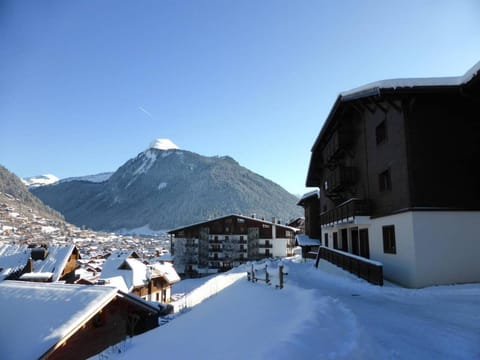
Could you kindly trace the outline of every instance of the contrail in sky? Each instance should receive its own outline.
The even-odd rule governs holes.
[[[153,119],[153,117],[151,113],[141,106],[140,106],[137,108],[148,116]]]

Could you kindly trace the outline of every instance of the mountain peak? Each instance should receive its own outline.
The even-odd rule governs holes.
[[[169,139],[165,139],[159,138],[154,140],[150,143],[149,149],[168,150],[174,149],[178,149],[180,148]]]
[[[29,187],[34,187],[52,184],[58,182],[60,179],[54,175],[50,174],[46,174],[42,175],[34,176],[23,179],[21,179],[24,184]]]

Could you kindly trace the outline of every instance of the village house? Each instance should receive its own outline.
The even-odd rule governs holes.
[[[205,273],[225,271],[248,261],[272,257],[284,257],[292,254],[295,234],[298,229],[280,224],[278,220],[274,219],[270,222],[258,218],[232,214],[203,222],[175,229],[168,232],[171,237],[172,250],[175,260],[175,265],[179,272],[189,276],[197,276]]]
[[[480,175],[477,166],[480,154],[480,61],[463,76],[446,78],[402,79],[380,81],[339,94],[311,150],[311,156],[306,185],[319,188],[318,214],[309,213],[307,204],[309,196],[299,203],[306,209],[306,232],[321,228],[323,247],[365,259],[371,259],[382,263],[385,278],[408,287],[416,288],[439,284],[463,283],[480,281],[478,225],[480,221]]]
[[[321,228],[318,219],[320,207],[320,193],[317,189],[302,196],[296,205],[303,206],[305,215],[304,220],[304,234],[313,239],[320,239],[321,235]]]
[[[135,295],[146,300],[166,303],[171,301],[171,291],[172,285],[181,280],[172,264],[166,263],[163,264],[159,263],[148,264],[143,262],[135,251],[115,250],[103,263],[102,271],[99,277],[99,283],[116,287],[121,290]]]
[[[77,261],[80,257],[79,251],[74,245],[62,246],[10,245],[5,245],[0,247],[0,280],[17,280],[47,282],[53,282],[62,281],[72,283],[75,281],[75,270],[77,267]]]
[[[0,317],[2,321],[0,332],[1,359],[86,359],[123,340],[130,336],[141,334],[158,326],[159,309],[136,297],[122,292],[112,287],[78,285],[58,283],[38,283],[6,280],[0,283]]]

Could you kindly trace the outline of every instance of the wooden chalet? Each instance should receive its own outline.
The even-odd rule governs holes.
[[[322,231],[323,247],[382,263],[385,278],[408,287],[421,287],[439,284],[463,283],[480,281],[478,224],[480,220],[480,173],[476,168],[480,154],[480,61],[463,76],[446,78],[400,79],[379,81],[339,94],[311,150],[311,156],[306,185],[320,189],[318,214],[305,214]]]
[[[320,239],[321,235],[321,230],[320,225],[317,218],[319,213],[320,207],[320,194],[318,190],[315,190],[308,193],[304,194],[297,204],[298,205],[303,207],[305,215],[304,228],[304,233],[313,239]]]
[[[136,297],[122,292],[112,287],[79,285],[56,283],[37,283],[9,280],[0,283],[0,315],[3,325],[0,330],[0,347],[3,360],[16,359],[84,359],[91,357],[131,336],[140,334],[158,326],[159,309]]]
[[[121,250],[112,252],[105,262],[100,277],[100,283],[102,284],[115,286],[121,290],[135,295],[146,300],[161,302],[170,302],[171,298],[171,289],[172,285],[181,280],[172,264],[162,264],[158,263],[150,264],[146,264],[140,260],[139,256],[134,251],[124,251]]]
[[[168,232],[171,237],[172,251],[177,269],[187,276],[198,276],[209,272],[225,271],[248,261],[272,257],[284,257],[291,254],[294,244],[294,236],[298,229],[281,224],[274,218],[271,222],[256,218],[254,215],[250,217],[233,214],[175,229]]]

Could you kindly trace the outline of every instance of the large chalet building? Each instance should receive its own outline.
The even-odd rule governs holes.
[[[187,276],[201,275],[203,273],[222,271],[230,269],[248,261],[272,257],[284,257],[292,254],[294,243],[296,228],[280,224],[278,220],[272,218],[272,222],[259,219],[254,216],[250,217],[232,214],[203,222],[175,229],[168,232],[172,238],[172,252],[175,258],[175,265],[179,273],[183,273]]]
[[[480,61],[463,76],[446,78],[402,79],[380,81],[340,94],[332,108],[311,150],[311,158],[306,183],[307,187],[318,187],[320,191],[318,203],[315,192],[307,196],[299,205],[308,206],[308,211],[318,208],[317,216],[306,213],[306,233],[313,232],[312,237],[318,237],[320,228],[323,246],[381,262],[385,278],[406,286],[415,288],[438,284],[480,282],[480,236],[478,230],[480,222],[480,174],[478,167],[480,156]]]

